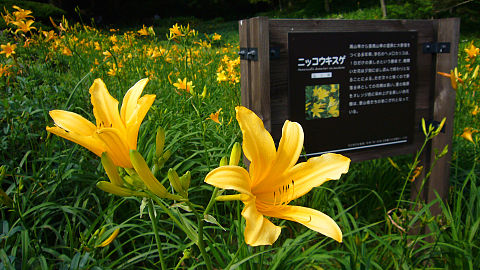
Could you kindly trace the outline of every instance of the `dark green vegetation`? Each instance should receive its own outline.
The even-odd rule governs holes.
[[[160,125],[166,130],[166,148],[174,153],[157,176],[168,188],[167,169],[173,166],[181,174],[191,170],[190,201],[205,208],[213,188],[203,183],[204,176],[219,164],[220,158],[229,154],[234,142],[241,141],[241,133],[235,121],[234,106],[239,104],[239,84],[234,81],[239,68],[235,62],[238,42],[235,22],[226,22],[221,19],[206,21],[190,18],[162,19],[162,24],[155,27],[156,36],[139,36],[136,31],[141,27],[129,28],[134,32],[111,32],[62,22],[66,32],[54,27],[56,35],[51,41],[38,29],[23,36],[4,31],[0,38],[0,44],[17,44],[15,57],[0,56],[1,67],[10,66],[0,79],[0,155],[2,200],[1,211],[0,256],[3,269],[159,269],[159,260],[151,224],[146,210],[139,216],[140,198],[121,198],[99,190],[95,185],[99,180],[108,180],[99,158],[84,148],[46,132],[45,127],[54,125],[47,112],[53,109],[63,109],[75,112],[94,122],[88,90],[95,78],[102,78],[113,96],[120,100],[129,87],[143,77],[151,77],[144,93],[156,93],[157,97],[140,130],[138,149],[150,164],[155,151],[155,132]],[[480,184],[478,164],[478,135],[473,131],[473,143],[460,136],[466,128],[479,129],[478,114],[472,114],[480,103],[478,78],[475,74],[479,56],[468,57],[464,49],[479,46],[478,35],[470,34],[462,38],[459,54],[459,77],[463,82],[458,82],[454,145],[448,148],[453,152],[451,186],[448,204],[441,204],[442,215],[434,217],[429,214],[428,207],[409,200],[408,192],[413,171],[413,156],[396,157],[391,160],[376,160],[353,164],[348,174],[338,181],[331,181],[292,203],[317,209],[336,219],[344,234],[343,244],[339,244],[294,222],[274,219],[275,224],[284,226],[280,239],[271,247],[247,247],[243,241],[244,222],[240,214],[243,207],[241,202],[217,202],[211,213],[222,227],[212,224],[205,227],[207,247],[215,268],[268,269],[421,269],[476,269],[480,262]],[[157,210],[162,248],[168,268],[173,269],[185,252],[191,254],[178,268],[191,269],[204,267],[201,253],[158,207]],[[184,44],[166,41],[165,36],[175,22],[191,26],[200,32],[191,42]],[[380,11],[379,7],[341,14],[343,18],[372,18]],[[192,81],[196,95],[181,92],[171,84],[182,78]],[[176,216],[194,220],[193,214],[165,200]],[[95,247],[109,236],[116,228],[121,228],[118,237],[107,247]],[[230,65],[234,71],[228,81],[217,81],[219,68],[227,72]],[[221,107],[220,125],[207,118]],[[221,41],[211,41],[214,32],[222,35]],[[26,37],[34,39],[30,46],[23,47]],[[205,86],[207,95],[200,97]],[[406,182],[406,193],[400,196]],[[404,233],[419,229],[419,233]],[[415,181],[429,181],[418,177]]]

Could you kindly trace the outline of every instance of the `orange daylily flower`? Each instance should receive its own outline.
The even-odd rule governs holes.
[[[458,86],[458,82],[459,82],[463,83],[464,81],[460,78],[461,74],[459,73],[458,72],[456,67],[454,70],[453,70],[449,73],[441,72],[437,72],[437,74],[438,74],[445,77],[450,78],[452,87],[453,89],[457,90]]]
[[[474,128],[469,127],[465,127],[463,133],[459,136],[473,143],[474,141],[472,135],[475,133],[479,131],[472,129]]]
[[[179,78],[177,83],[173,83],[173,87],[174,86],[179,90],[183,90],[189,93],[193,90],[194,86],[193,86],[191,81],[186,82],[186,78],[185,78],[182,80],[180,79]]]
[[[473,42],[469,45],[471,46],[467,48],[466,47],[464,51],[466,52],[469,58],[473,58],[477,56],[479,53],[480,49],[474,46]]]
[[[220,108],[217,112],[213,113],[210,114],[209,118],[206,119],[210,119],[215,122],[219,124],[221,124],[221,122],[219,120],[219,113],[221,112],[222,108]]]

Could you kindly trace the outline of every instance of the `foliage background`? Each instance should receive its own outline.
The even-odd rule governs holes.
[[[105,1],[104,8],[81,7],[79,16],[70,8],[57,3],[59,10],[49,4],[25,1],[3,1],[10,12],[13,4],[32,10],[36,20],[34,34],[14,35],[3,27],[0,44],[16,43],[16,58],[0,55],[0,65],[9,67],[0,79],[0,142],[1,188],[6,194],[1,196],[0,258],[4,269],[158,269],[153,233],[147,215],[139,213],[140,200],[136,198],[121,198],[107,194],[95,187],[95,182],[108,179],[96,156],[79,146],[47,133],[44,126],[53,125],[47,111],[61,108],[74,111],[93,121],[88,90],[95,77],[103,78],[112,95],[119,99],[134,82],[146,76],[151,79],[144,92],[157,94],[157,99],[140,131],[139,151],[151,161],[154,151],[154,133],[159,125],[167,130],[166,148],[175,153],[158,176],[167,187],[166,170],[173,166],[180,173],[192,171],[191,200],[202,206],[209,197],[212,187],[202,184],[204,177],[242,136],[234,119],[234,106],[239,104],[237,22],[219,8],[215,19],[188,17],[205,11],[200,7],[228,6],[226,1],[191,1],[191,13],[181,13],[182,17],[170,17],[183,7],[177,0],[176,7],[163,9],[164,14],[156,21],[146,10],[152,6],[136,6],[139,12],[116,17],[91,10],[118,11],[126,1]],[[477,32],[462,32],[458,72],[454,79],[458,84],[454,143],[449,150],[453,152],[451,186],[448,203],[441,205],[442,215],[433,217],[425,206],[410,212],[415,201],[409,199],[408,188],[410,182],[428,180],[412,177],[417,166],[410,155],[352,164],[349,174],[336,182],[330,182],[294,202],[325,212],[336,220],[344,233],[344,243],[338,244],[293,222],[274,221],[284,227],[281,238],[271,247],[249,248],[242,242],[244,223],[241,217],[242,204],[238,202],[216,203],[212,213],[222,227],[212,224],[205,228],[211,256],[216,266],[223,269],[320,269],[475,269],[480,263],[480,187],[478,161],[478,107],[480,103],[478,91],[478,56],[469,56],[465,49],[480,46]],[[369,19],[382,18],[378,1],[329,1],[330,11],[327,15],[321,1],[268,1],[257,5],[266,7],[261,14],[276,17],[319,17]],[[478,1],[473,1],[441,12],[429,1],[387,2],[387,16],[413,18],[459,15],[467,16],[461,27],[475,22]],[[178,268],[191,269],[203,267],[200,255],[161,210],[157,208],[164,252],[172,269],[187,250],[193,253]],[[169,28],[177,22],[200,31],[196,38],[184,43],[169,42],[166,37]],[[172,84],[184,78],[193,83],[195,94],[183,92]],[[112,244],[104,248],[93,248],[119,227],[120,233]],[[154,26],[156,35],[140,36],[138,32],[144,23]],[[177,205],[169,205],[177,215],[192,218],[192,214]],[[55,30],[55,38],[49,41],[42,31]],[[219,124],[212,121],[210,115],[220,110]],[[421,229],[415,234],[408,234],[401,230],[416,228],[418,224]],[[213,33],[220,33],[223,39],[213,42]],[[65,14],[71,19],[68,27],[61,17]],[[117,30],[121,23],[139,22]],[[450,7],[460,2],[441,2]],[[27,37],[33,39],[29,46],[24,46]],[[60,21],[67,31],[57,29]],[[50,23],[49,16],[57,23],[57,28]],[[464,128],[470,128],[470,142]],[[103,15],[103,24],[94,18]],[[255,3],[238,1],[247,6]],[[201,97],[204,88],[207,94]]]

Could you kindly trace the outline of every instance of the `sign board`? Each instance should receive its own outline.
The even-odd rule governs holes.
[[[345,152],[392,145],[412,143],[414,128],[416,58],[417,50],[417,31],[398,31],[394,32],[296,32],[288,33],[289,77],[288,99],[289,119],[300,123],[305,131],[305,148],[309,157],[328,152]]]
[[[256,17],[239,21],[239,33],[242,104],[255,112],[263,121],[277,143],[281,137],[283,125],[286,119],[302,123],[305,133],[305,150],[311,157],[326,152],[339,152],[353,161],[357,161],[415,153],[425,141],[420,125],[423,118],[428,122],[440,121],[445,117],[445,131],[433,139],[420,159],[426,169],[433,163],[435,152],[431,149],[442,149],[452,141],[455,94],[448,80],[437,75],[437,71],[448,72],[457,65],[457,58],[460,22],[458,18],[431,20],[328,20],[306,19],[270,19],[266,17]],[[421,195],[426,201],[434,200],[437,192],[444,199],[448,191],[451,153],[437,161]],[[418,194],[420,182],[414,182],[411,194]]]

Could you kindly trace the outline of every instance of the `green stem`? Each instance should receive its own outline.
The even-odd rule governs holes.
[[[203,227],[204,225],[203,216],[200,216],[200,215],[194,207],[194,205],[189,201],[185,202],[192,210],[197,219],[198,223],[198,238],[197,243],[196,243],[204,259],[206,266],[208,270],[212,270],[212,264],[210,258],[207,253],[205,247],[205,243],[203,237]]]
[[[166,268],[163,256],[163,254],[161,246],[161,242],[160,237],[158,233],[157,222],[155,215],[154,208],[154,204],[153,206],[152,200],[148,200],[148,208],[149,216],[151,220],[157,246],[157,250],[158,250],[161,267],[162,270],[165,270]]]
[[[416,154],[414,161],[406,178],[400,194],[399,199],[395,208],[399,208],[400,202],[402,201],[404,192],[409,181],[409,179],[415,168],[417,164],[421,154],[426,146],[429,140],[430,140],[430,136],[426,136],[426,137],[423,144],[420,149]]]
[[[152,198],[159,207],[166,213],[179,228],[187,234],[190,239],[193,239],[191,235],[190,234],[190,230],[187,229],[172,213],[155,195],[151,195],[150,198]]]
[[[216,199],[219,188],[215,187],[212,193],[212,195],[208,204],[204,211],[204,216],[207,215],[210,210],[213,206],[216,200],[214,199]]]
[[[183,261],[189,257],[189,251],[188,254],[184,251],[184,253],[182,257],[178,263],[177,264],[175,268],[173,269],[176,270],[179,268]]]

